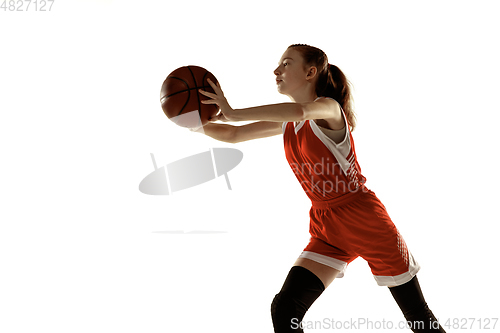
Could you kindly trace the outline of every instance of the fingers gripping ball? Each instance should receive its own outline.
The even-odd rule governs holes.
[[[209,119],[217,114],[219,110],[218,106],[214,104],[202,104],[200,101],[210,99],[197,91],[201,89],[215,94],[207,79],[209,79],[216,84],[217,80],[214,75],[204,68],[196,66],[185,66],[176,69],[166,77],[161,88],[160,99],[162,108],[166,116],[180,126],[189,128],[193,128],[206,125]]]

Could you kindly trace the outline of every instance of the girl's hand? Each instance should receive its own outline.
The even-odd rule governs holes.
[[[206,104],[215,104],[219,106],[221,112],[215,116],[208,120],[212,122],[217,120],[224,121],[235,121],[235,111],[231,108],[226,99],[222,91],[219,82],[216,86],[210,79],[207,79],[208,82],[214,90],[215,94],[205,91],[200,89],[199,92],[204,95],[213,99],[201,101],[201,103]]]

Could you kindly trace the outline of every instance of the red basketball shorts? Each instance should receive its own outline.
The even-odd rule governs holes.
[[[340,271],[339,278],[343,276],[347,265],[359,256],[367,261],[378,285],[383,286],[396,286],[406,283],[414,277],[420,268],[407,247],[404,240],[390,218],[384,206],[372,191],[365,188],[353,193],[349,193],[331,201],[312,202],[310,213],[310,228],[311,240],[298,258],[306,258],[334,268]]]

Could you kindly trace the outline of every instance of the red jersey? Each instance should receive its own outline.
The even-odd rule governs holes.
[[[343,141],[336,143],[320,129],[314,120],[306,120],[299,123],[291,122],[283,122],[284,145],[286,157],[293,171],[307,195],[313,201],[322,201],[335,199],[345,194],[365,189],[366,178],[361,174],[361,170],[356,157],[354,142],[344,111],[341,109],[346,130]]]
[[[338,270],[337,278],[342,277],[348,264],[359,256],[367,261],[378,284],[382,286],[396,286],[408,282],[419,271],[420,267],[413,257],[402,237],[389,216],[384,206],[372,191],[364,186],[366,179],[361,173],[361,169],[357,161],[353,139],[343,110],[341,110],[346,130],[342,141],[337,144],[324,133],[313,120],[306,120],[299,123],[287,122],[283,124],[284,145],[287,160],[304,190],[313,203],[310,212],[310,241],[299,257],[312,260]]]

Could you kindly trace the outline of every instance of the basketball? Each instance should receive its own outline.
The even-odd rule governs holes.
[[[217,80],[214,75],[204,68],[197,66],[185,66],[176,69],[168,75],[162,85],[161,89],[160,98],[161,106],[166,116],[180,126],[189,128],[193,128],[206,125],[209,119],[217,114],[219,110],[218,106],[214,104],[202,104],[201,101],[211,99],[203,95],[198,92],[199,89],[215,93],[206,79],[210,79],[214,84],[217,84]]]

